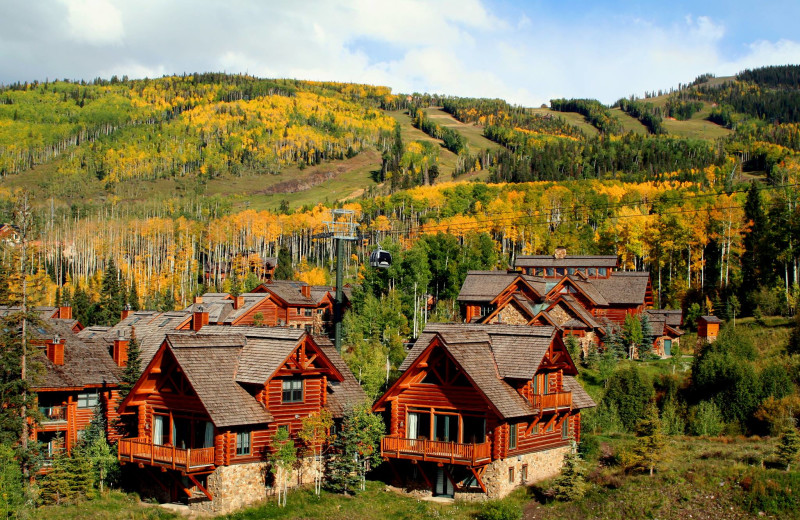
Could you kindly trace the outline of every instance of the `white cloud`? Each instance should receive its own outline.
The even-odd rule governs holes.
[[[120,43],[124,34],[123,20],[120,11],[108,0],[60,0],[67,8],[67,19],[70,35],[77,41],[85,42],[94,45],[113,44]]]

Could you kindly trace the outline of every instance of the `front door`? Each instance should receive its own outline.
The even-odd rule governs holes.
[[[458,416],[454,415],[436,414],[434,416],[434,432],[436,441],[453,442],[458,442]]]
[[[434,495],[452,498],[454,495],[454,489],[452,483],[445,473],[443,468],[438,468],[437,470],[436,487],[435,485]]]
[[[664,355],[666,356],[670,356],[671,354],[671,350],[672,340],[668,339],[663,340]]]

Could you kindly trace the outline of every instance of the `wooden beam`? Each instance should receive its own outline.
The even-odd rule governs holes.
[[[434,485],[433,485],[423,469],[423,465],[417,463],[417,467],[419,471],[429,488],[433,491],[434,491]]]
[[[541,418],[541,415],[538,415],[535,420],[531,422],[525,432],[525,436],[529,436],[531,434],[532,430],[539,422]]]
[[[204,493],[209,500],[213,501],[213,497],[207,489],[196,479],[194,475],[190,474],[187,474],[188,478]]]
[[[476,471],[474,467],[470,466],[469,468],[472,473],[475,477],[479,485],[483,492],[483,493],[487,493],[487,490],[485,485],[482,480],[481,475],[484,471]],[[482,469],[485,468],[484,466]]]

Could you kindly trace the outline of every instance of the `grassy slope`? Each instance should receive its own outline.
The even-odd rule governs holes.
[[[582,115],[572,112],[560,112],[554,111],[548,108],[535,108],[528,111],[533,114],[556,116],[554,117],[560,117],[569,123],[577,127],[588,136],[591,137],[599,135],[599,131],[595,127],[588,123]]]

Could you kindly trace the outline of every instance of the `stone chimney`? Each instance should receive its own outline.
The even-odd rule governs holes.
[[[121,312],[121,321],[126,319],[131,313],[132,312],[131,308],[129,304],[128,305],[127,303]]]
[[[60,338],[56,333],[53,339],[47,341],[46,346],[46,354],[48,359],[55,365],[63,365],[64,363],[65,340]]]
[[[60,307],[59,308],[59,318],[62,319],[72,319],[72,307],[70,306],[62,306]]]
[[[311,286],[309,285],[302,285],[301,288],[301,293],[304,297],[309,298],[311,297]]]
[[[557,246],[554,253],[554,258],[559,259],[563,259],[565,258],[567,254],[567,250],[565,246]]]
[[[126,366],[128,358],[129,340],[123,338],[123,330],[119,330],[117,338],[114,340],[113,345],[112,356],[117,366],[122,367]]]
[[[201,304],[193,313],[191,325],[191,329],[194,331],[199,331],[201,328],[209,323],[209,313],[205,310]]]

